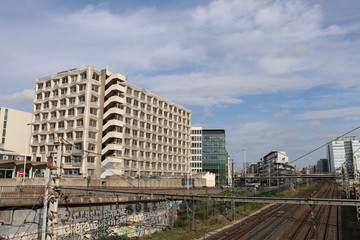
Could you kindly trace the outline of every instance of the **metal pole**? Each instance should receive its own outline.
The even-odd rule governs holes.
[[[48,168],[46,168],[45,173],[45,192],[43,202],[43,208],[42,225],[41,236],[41,240],[46,240],[47,224],[47,217],[48,207],[49,189],[49,183],[50,177],[49,179],[50,173],[50,169]]]
[[[247,150],[243,149],[244,155],[244,185],[246,188],[246,177],[247,171],[246,168],[247,170],[246,161],[246,151]]]

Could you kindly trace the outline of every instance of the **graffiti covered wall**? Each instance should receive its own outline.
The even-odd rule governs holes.
[[[94,206],[90,205],[77,207],[69,207],[63,206],[59,207],[58,216],[58,227],[54,230],[58,240],[97,239],[102,236],[108,236],[116,234],[121,235],[125,235],[129,237],[148,235],[161,230],[170,226],[172,222],[174,209],[175,205],[171,205],[164,201],[162,202],[136,203],[130,204],[111,204]],[[38,231],[32,231],[32,234],[27,233],[20,231],[9,233],[5,235],[1,232],[1,225],[0,228],[0,236],[5,236],[9,239],[16,239],[21,236],[23,237],[17,239],[29,240],[38,239],[41,227],[39,223],[40,221],[36,221],[36,226]],[[32,230],[34,230],[34,225]]]

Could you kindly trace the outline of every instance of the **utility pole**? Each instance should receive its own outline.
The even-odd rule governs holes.
[[[48,203],[49,196],[50,178],[50,169],[52,161],[52,156],[51,156],[48,158],[48,162],[47,167],[45,171],[45,177],[44,175],[45,180],[45,184],[43,204],[42,221],[41,236],[41,240],[46,240],[47,226],[47,221]]]
[[[232,169],[231,167],[232,171],[231,169],[232,173],[231,171],[232,177],[232,189],[234,192],[234,186],[235,188],[234,181],[234,159],[232,159]]]
[[[48,181],[47,187],[48,191],[48,195],[46,198],[48,202],[47,202],[46,206],[49,205],[47,215],[47,219],[44,221],[47,221],[48,235],[45,230],[43,233],[44,237],[42,240],[54,240],[57,238],[58,218],[58,208],[60,197],[59,191],[53,189],[59,186],[59,181],[61,177],[61,167],[63,155],[63,143],[62,139],[59,139],[59,142],[54,143],[55,146],[57,146],[57,152],[56,165],[54,166],[48,164],[48,171],[50,171],[50,168],[53,168],[53,173],[51,177],[53,181],[53,187],[50,186],[50,178]],[[52,201],[48,201],[49,198]],[[46,223],[45,226],[46,228]]]

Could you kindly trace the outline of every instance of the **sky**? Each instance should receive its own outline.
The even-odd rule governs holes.
[[[290,162],[360,125],[360,60],[360,1],[356,0],[276,0],[198,0],[184,1],[162,0],[103,1],[85,0],[28,0],[8,1],[0,1],[0,69],[1,73],[0,106],[31,112],[35,79],[73,68],[90,65],[126,75],[129,82],[192,110],[192,125],[212,129],[225,129],[227,150],[236,167],[241,168],[244,161],[255,162],[271,151],[286,151]],[[294,162],[298,168],[316,164],[317,160],[326,157],[325,148],[320,149]],[[350,135],[359,137],[360,131],[355,129]]]

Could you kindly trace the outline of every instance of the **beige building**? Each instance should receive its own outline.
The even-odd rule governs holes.
[[[0,149],[5,152],[5,151],[14,152],[20,155],[30,155],[30,149],[29,147],[31,135],[31,128],[30,124],[32,120],[32,113],[21,111],[3,107],[0,107],[0,132],[1,136],[0,143]]]
[[[189,172],[190,125],[191,111],[138,87],[131,85],[123,75],[111,72],[107,69],[101,70],[89,66],[83,68],[73,69],[42,78],[36,80],[35,86],[36,92],[34,100],[34,115],[31,148],[33,154],[41,154],[44,161],[52,154],[55,160],[58,154],[57,145],[61,146],[61,173],[67,175],[90,175],[106,177],[112,175],[124,175],[132,177],[181,177]]]

